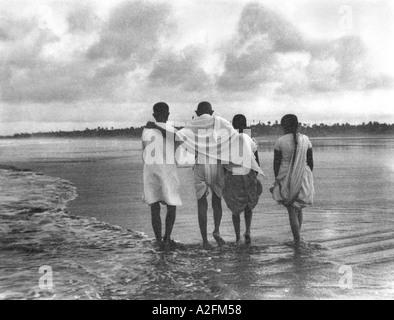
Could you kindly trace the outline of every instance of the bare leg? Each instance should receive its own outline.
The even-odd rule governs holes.
[[[222,206],[221,199],[213,190],[212,195],[212,205],[214,216],[214,220],[215,228],[213,234],[214,237],[219,246],[221,246],[225,245],[225,241],[221,238],[220,233],[220,226],[222,218]]]
[[[300,232],[302,227],[303,221],[303,213],[302,209],[299,209],[298,212],[298,219],[300,228]]]
[[[289,207],[288,210],[290,223],[294,239],[295,243],[295,247],[298,249],[300,246],[301,239],[300,238],[300,227],[298,217],[298,210],[291,207]]]
[[[172,231],[173,229],[176,218],[176,206],[167,206],[166,226],[166,230],[164,238],[164,242],[167,244],[170,244]]]
[[[248,246],[251,242],[251,231],[252,215],[252,211],[248,206],[245,210],[245,223],[246,227],[245,238],[245,242]]]
[[[155,233],[156,240],[160,245],[162,242],[162,226],[160,214],[160,203],[158,202],[151,205],[150,206],[151,209],[152,225],[154,233]]]
[[[211,247],[208,240],[207,235],[207,212],[208,208],[207,195],[205,194],[202,198],[198,200],[198,213],[199,225],[202,237],[204,249],[210,249]]]
[[[232,217],[234,228],[236,236],[236,243],[238,244],[240,241],[240,219],[240,215],[233,214]]]

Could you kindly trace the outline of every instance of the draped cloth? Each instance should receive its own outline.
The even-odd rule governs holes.
[[[173,154],[168,154],[168,152],[174,153],[174,140],[166,140],[158,130],[152,129],[144,129],[142,136],[142,145],[144,166],[143,170],[144,194],[143,198],[144,202],[150,205],[159,202],[167,205],[178,206],[182,205],[180,194],[180,183],[176,165],[173,160]],[[156,125],[170,132],[175,133],[175,129],[168,124],[160,123],[156,123]],[[173,144],[169,146],[165,144],[168,143]]]
[[[226,172],[225,177],[225,186],[223,192],[223,197],[228,207],[231,211],[233,215],[239,215],[247,209],[252,210],[258,205],[259,198],[263,191],[261,182],[258,180],[257,175],[255,171],[250,170],[249,174],[243,175],[234,175],[229,171]]]
[[[263,191],[261,182],[258,179],[255,171],[244,168],[241,169],[237,168],[238,174],[234,174],[233,170],[236,169],[229,166],[225,166],[227,170],[225,174],[225,186],[223,192],[223,196],[228,207],[231,211],[233,215],[239,215],[247,209],[252,210],[255,208]],[[251,137],[246,134],[242,134],[239,136],[243,139],[239,141],[246,145],[255,153],[258,149],[258,145]]]
[[[222,165],[218,164],[196,164],[193,169],[194,171],[194,184],[196,192],[197,199],[201,199],[204,195],[208,195],[210,189],[221,199],[223,195],[224,181],[224,170]]]
[[[313,178],[313,174],[307,163],[307,151],[309,147],[309,139],[304,135],[298,133],[297,138],[298,144],[297,149],[288,165],[287,170],[284,170],[282,163],[280,172],[272,189],[273,199],[286,207],[293,207],[297,209],[301,209],[313,204],[314,194],[315,194]]]
[[[220,164],[231,167],[235,175],[238,167],[241,172],[243,168],[251,169],[263,175],[265,175],[254,157],[254,153],[250,145],[246,143],[242,143],[241,135],[235,130],[230,122],[220,117],[207,115],[203,115],[195,119],[186,125],[184,129],[177,131],[177,140],[184,142],[184,146],[187,151],[196,155],[197,164]]]

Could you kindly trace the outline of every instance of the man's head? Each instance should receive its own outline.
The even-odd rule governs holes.
[[[235,115],[232,122],[234,129],[239,130],[240,133],[242,133],[245,128],[246,130],[247,126],[247,120],[245,116],[241,114],[237,114],[239,115]]]
[[[156,103],[153,107],[153,117],[155,118],[156,122],[160,122],[167,123],[170,112],[169,114],[169,107],[166,103],[162,102],[158,102],[160,103]]]
[[[212,107],[210,103],[208,102],[200,102],[198,106],[196,112],[197,116],[199,117],[205,114],[212,115],[214,112],[214,110],[212,110]]]

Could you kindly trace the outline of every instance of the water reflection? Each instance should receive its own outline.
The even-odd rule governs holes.
[[[389,150],[394,149],[394,139],[390,138],[329,138],[325,139],[321,138],[310,138],[314,149],[323,150],[342,150],[346,151],[358,149],[383,150]],[[259,150],[273,152],[275,143],[275,141],[259,141]]]
[[[310,289],[306,286],[310,283],[309,267],[310,267],[309,257],[303,255],[297,252],[293,255],[292,264],[290,270],[290,274],[291,280],[289,284],[289,297],[293,299],[308,299],[313,298],[310,293]]]

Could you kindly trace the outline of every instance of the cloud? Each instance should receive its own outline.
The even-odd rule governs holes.
[[[84,6],[75,8],[63,17],[68,24],[66,32],[59,35],[41,23],[36,17],[22,20],[11,16],[6,23],[0,23],[0,28],[7,37],[8,45],[0,53],[0,58],[3,63],[0,66],[0,101],[14,104],[23,102],[40,103],[50,103],[59,102],[68,103],[86,100],[119,100],[118,92],[127,90],[129,76],[140,66],[152,61],[154,55],[158,52],[162,38],[166,33],[170,12],[168,5],[143,2],[126,2],[114,7],[110,13],[108,21],[99,21],[92,8]],[[190,88],[197,84],[189,83]]]
[[[169,87],[171,88],[176,87],[186,91],[202,91],[210,87],[211,87],[211,80],[208,75],[201,66],[201,59],[202,53],[197,48],[189,47],[178,53],[174,53],[170,52],[165,54],[155,62],[153,69],[149,75],[148,80],[151,86],[156,87]]]
[[[264,36],[271,45],[272,50],[279,52],[291,52],[303,50],[303,43],[304,41],[302,36],[289,21],[275,12],[258,3],[249,3],[244,9],[241,15],[238,27],[238,34],[240,45],[256,37]]]
[[[72,10],[68,15],[67,20],[69,26],[69,30],[71,33],[88,32],[94,30],[102,22],[94,12],[93,8],[87,5],[85,6],[77,7]]]
[[[365,44],[359,36],[352,35],[348,35],[335,40],[324,43],[317,46],[312,44],[309,49],[312,57],[310,64],[305,68],[310,79],[310,89],[318,92],[343,91],[349,90],[352,91],[382,89],[390,87],[392,83],[391,78],[387,75],[374,72],[374,68],[369,62],[369,51]]]
[[[257,89],[266,83],[272,82],[276,81],[278,61],[278,54],[298,52],[304,50],[304,41],[300,33],[284,18],[260,4],[252,3],[245,7],[241,15],[238,25],[237,33],[229,46],[230,50],[225,54],[225,71],[218,80],[217,84],[219,89],[226,91],[251,91]]]
[[[84,76],[82,72],[86,71],[86,67],[79,63],[64,64],[46,60],[42,55],[44,48],[48,45],[58,42],[59,39],[51,30],[40,27],[37,20],[32,19],[30,20],[15,20],[11,23],[7,23],[7,31],[11,36],[9,40],[10,44],[0,55],[3,62],[0,68],[0,88],[1,100],[10,103],[16,103],[29,101],[34,102],[50,102],[58,100],[71,101],[82,96],[83,87],[79,87]]]
[[[273,11],[260,4],[252,3],[245,6],[240,18],[237,31],[225,54],[224,71],[218,79],[217,86],[223,92],[252,92],[268,87],[275,88],[277,94],[286,94],[293,95],[350,90],[366,90],[389,86],[391,82],[388,76],[374,74],[372,69],[368,62],[368,49],[359,36],[353,35],[343,36],[334,40],[310,40],[286,19]],[[307,63],[294,62],[294,55],[306,56]]]
[[[160,41],[164,33],[168,31],[169,25],[170,7],[164,3],[158,4],[140,1],[138,2],[126,2],[114,8],[110,15],[109,19],[101,31],[98,43],[91,47],[87,54],[88,58],[92,60],[114,58],[125,60],[131,58],[139,62],[146,62],[150,60],[159,49]]]
[[[0,41],[5,41],[9,40],[9,36],[6,31],[2,28],[0,26]]]
[[[335,59],[331,57],[326,59],[313,59],[307,67],[306,72],[309,82],[309,86],[315,91],[319,92],[334,91],[339,85],[339,80],[341,73],[341,67]]]
[[[276,58],[271,49],[265,38],[263,41],[252,41],[248,43],[244,43],[242,46],[230,51],[226,54],[225,65],[225,72],[218,78],[217,85],[219,89],[234,91],[250,91],[259,88],[261,84],[272,81],[275,74],[273,67],[276,62]]]

